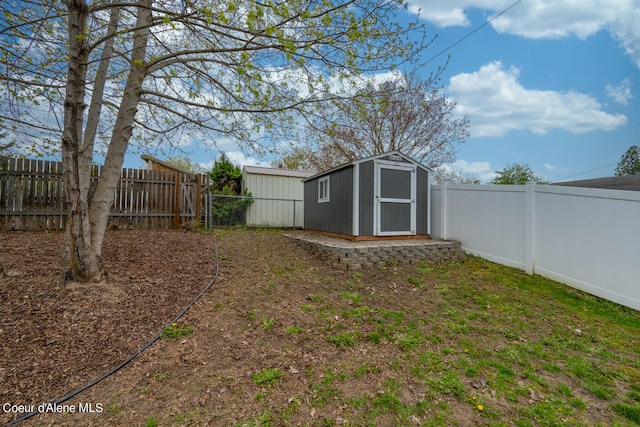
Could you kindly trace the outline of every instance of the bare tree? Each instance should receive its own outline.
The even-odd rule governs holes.
[[[12,149],[15,145],[15,141],[3,142],[7,134],[6,132],[4,133],[0,133],[0,157],[4,156],[7,157],[11,155],[12,155]]]
[[[183,156],[174,156],[166,159],[166,163],[188,172],[196,174],[203,174],[207,172],[205,167],[199,164],[192,162],[189,157]]]
[[[394,150],[401,151],[429,167],[434,168],[442,164],[451,162],[455,159],[456,145],[463,142],[469,135],[469,121],[466,117],[456,118],[454,114],[456,104],[451,101],[436,87],[441,70],[426,80],[422,80],[414,74],[406,75],[377,84],[371,81],[353,97],[336,100],[310,123],[311,134],[316,142],[317,148],[312,160],[320,170],[349,161]]]
[[[293,146],[288,150],[280,153],[280,157],[270,162],[272,167],[281,168],[286,168],[291,170],[306,171],[312,172],[315,171],[319,171],[316,164],[312,163],[312,159],[316,155],[309,145],[300,145],[298,146]]]
[[[443,165],[437,168],[433,169],[433,179],[436,183],[441,184],[480,184],[481,180],[476,174],[472,173],[466,173],[457,171],[449,166]]]
[[[336,80],[356,80],[363,74],[384,70],[414,58],[424,46],[409,39],[422,31],[417,24],[401,25],[396,18],[403,5],[395,0],[266,1],[234,0],[222,2],[210,0],[63,0],[37,0],[0,3],[0,94],[2,98],[0,120],[10,123],[27,143],[58,142],[50,146],[63,154],[69,242],[72,271],[78,281],[100,281],[105,274],[102,262],[102,244],[115,189],[126,152],[132,140],[140,144],[176,144],[188,137],[212,141],[222,136],[233,139],[249,150],[263,152],[276,135],[284,134],[297,125],[300,116],[308,116],[313,105],[327,102],[335,96],[329,85]],[[95,191],[89,192],[91,165],[97,149],[105,154],[104,167]]]

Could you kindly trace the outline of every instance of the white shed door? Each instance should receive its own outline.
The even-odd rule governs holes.
[[[380,236],[397,235],[414,235],[416,228],[416,169],[414,165],[404,165],[377,163],[375,175],[375,219],[376,235]]]

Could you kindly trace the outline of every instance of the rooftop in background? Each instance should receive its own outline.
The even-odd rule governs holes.
[[[640,173],[632,175],[619,176],[602,178],[572,181],[553,183],[552,185],[575,187],[580,187],[597,188],[621,190],[640,191]]]
[[[292,177],[306,178],[314,175],[316,172],[301,171],[293,170],[282,168],[272,168],[256,166],[244,166],[243,169],[246,173],[269,175]]]
[[[145,162],[146,166],[151,170],[155,170],[169,172],[178,172],[188,174],[195,174],[195,173],[185,169],[162,160],[156,158],[150,155],[145,154],[140,156]]]

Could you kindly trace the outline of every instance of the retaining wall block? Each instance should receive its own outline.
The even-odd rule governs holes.
[[[408,244],[400,241],[387,244],[381,242],[381,246],[363,246],[345,247],[348,243],[340,242],[339,246],[335,246],[324,244],[320,241],[306,240],[299,237],[289,236],[303,248],[327,261],[332,267],[345,270],[359,270],[363,268],[379,268],[392,262],[411,264],[417,264],[423,262],[438,262],[462,258],[463,254],[460,243],[453,241],[444,241],[438,242],[430,241],[420,244],[413,242]]]

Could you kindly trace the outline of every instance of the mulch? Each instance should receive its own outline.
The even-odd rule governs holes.
[[[65,266],[62,255],[63,233],[37,232],[0,232],[0,261],[5,271],[0,276],[0,403],[39,405],[53,401],[82,386],[124,360],[143,346],[169,323],[215,276],[215,257],[213,235],[163,230],[109,230],[104,241],[103,256],[108,277],[104,284],[84,286],[64,281]],[[14,417],[0,413],[0,422],[6,422]]]

